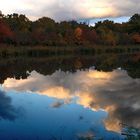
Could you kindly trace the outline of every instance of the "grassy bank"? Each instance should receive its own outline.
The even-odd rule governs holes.
[[[128,54],[140,52],[140,46],[114,46],[116,47],[108,46],[87,46],[89,47],[83,46],[71,46],[61,47],[61,46],[56,47],[50,46],[52,47],[46,46],[11,46],[0,45],[0,58],[15,57],[24,57],[22,56],[29,57],[36,57],[51,56],[68,55],[88,55],[111,54]]]

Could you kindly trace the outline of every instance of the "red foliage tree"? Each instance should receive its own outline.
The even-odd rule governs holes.
[[[134,43],[139,44],[140,44],[140,34],[136,33],[137,34],[132,35],[132,39]]]
[[[2,43],[8,39],[10,39],[13,35],[12,31],[11,30],[8,25],[6,25],[1,19],[0,22],[0,42]]]

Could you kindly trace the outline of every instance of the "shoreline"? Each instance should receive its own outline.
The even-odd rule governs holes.
[[[79,56],[86,55],[93,55],[112,54],[127,54],[140,53],[140,45],[129,45],[119,46],[121,45],[115,46],[92,46],[94,47],[86,46],[88,47],[84,46],[56,46],[58,47],[50,46],[39,46],[41,45],[35,46],[19,46],[5,45],[0,44],[0,58],[13,57],[27,56],[28,57],[40,57],[51,56],[72,55],[81,55]]]

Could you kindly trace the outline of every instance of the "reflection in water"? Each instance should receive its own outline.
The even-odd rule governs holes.
[[[41,57],[32,57],[10,58],[0,59],[0,83],[2,84],[7,77],[11,78],[15,77],[16,79],[20,79],[21,77],[25,79],[29,76],[26,72],[27,70],[31,72],[35,70],[39,73],[46,75],[48,75],[52,74],[57,70],[61,69],[63,71],[69,71],[74,72],[78,69],[87,69],[92,66],[94,65],[97,70],[110,71],[119,67],[123,68],[123,69],[127,70],[129,76],[133,77],[134,78],[140,78],[140,53],[135,53],[137,54],[103,54],[95,56],[91,55],[86,55],[82,56],[77,54],[76,56],[69,56]]]
[[[0,90],[0,119],[4,119],[11,120],[12,121],[16,119],[17,115],[17,111],[11,104],[11,98],[6,95],[6,93]]]
[[[90,109],[94,111],[102,110],[108,112],[108,117],[104,121],[105,126],[107,130],[119,132],[121,128],[120,127],[119,123],[122,122],[136,127],[140,127],[140,93],[139,95],[140,87],[140,79],[133,79],[129,77],[126,71],[122,70],[115,70],[111,72],[106,72],[98,71],[92,69],[84,71],[78,71],[74,73],[67,72],[57,71],[51,75],[45,76],[34,71],[31,72],[27,79],[21,79],[17,80],[13,78],[7,78],[4,82],[2,86],[5,90],[15,90],[20,92],[27,91],[31,93],[35,92],[42,95],[46,95],[60,100],[62,101],[57,101],[50,106],[57,108],[72,102],[76,100],[76,103]]]
[[[55,102],[51,105],[51,106],[55,108],[58,108],[60,107],[65,103],[61,101],[57,101]]]

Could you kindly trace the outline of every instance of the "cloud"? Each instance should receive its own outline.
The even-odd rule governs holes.
[[[60,107],[65,103],[61,101],[57,101],[55,102],[50,106],[54,108],[59,108]]]
[[[0,119],[2,119],[15,120],[17,116],[17,112],[15,108],[11,105],[11,98],[7,96],[6,97],[6,93],[0,90]]]
[[[93,132],[91,131],[86,131],[88,132],[78,134],[78,139],[94,139],[95,136]]]
[[[119,0],[115,1],[109,0],[69,0],[50,0],[52,1],[46,0],[35,0],[37,1],[29,0],[15,0],[11,1],[7,0],[3,1],[4,0],[0,0],[1,3],[0,8],[4,13],[10,13],[15,12],[22,13],[26,14],[29,18],[35,19],[43,16],[47,16],[52,18],[58,21],[63,20],[70,20],[74,19],[74,20],[86,18],[114,17],[125,16],[130,16],[134,14],[139,12],[140,6],[139,0]]]
[[[102,72],[91,69],[86,71],[78,71],[73,73],[58,71],[49,76],[44,76],[40,74],[35,71],[31,72],[27,79],[23,79],[17,80],[13,78],[9,78],[5,80],[3,85],[2,85],[5,90],[9,90],[26,91],[35,92],[39,94],[44,95],[55,98],[60,100],[60,99],[67,103],[71,101],[76,98],[77,99],[76,103],[81,105],[86,108],[89,108],[94,111],[101,109],[108,112],[108,116],[104,122],[106,129],[119,132],[122,127],[118,124],[122,122],[136,127],[140,127],[140,98],[139,92],[140,90],[140,79],[134,79],[128,76],[127,72],[123,70],[115,70],[111,72]],[[58,102],[52,106],[61,106],[62,104]]]

